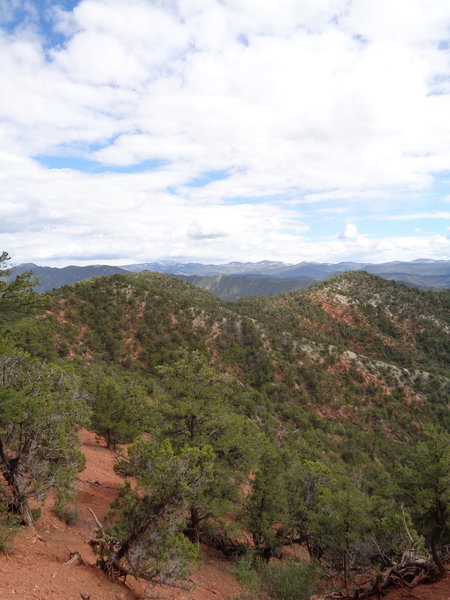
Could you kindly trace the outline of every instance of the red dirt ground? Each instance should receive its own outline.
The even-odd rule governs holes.
[[[87,508],[91,507],[101,520],[115,496],[121,480],[113,471],[114,454],[98,444],[94,433],[82,431],[81,438],[87,461],[85,470],[79,475],[77,483],[78,492],[77,503],[79,518],[76,525],[69,527],[53,514],[51,501],[47,502],[37,526],[37,532],[24,529],[14,541],[14,552],[7,555],[0,555],[0,600],[81,600],[80,592],[88,594],[91,600],[226,600],[242,595],[243,591],[232,575],[232,564],[219,553],[210,549],[202,548],[199,569],[193,577],[195,588],[191,591],[148,585],[129,578],[126,585],[110,580],[94,565],[95,559],[87,542],[94,537],[96,526]],[[385,596],[385,600],[450,600],[450,578],[433,585],[394,591]],[[78,551],[87,565],[77,566],[65,564],[73,551]]]

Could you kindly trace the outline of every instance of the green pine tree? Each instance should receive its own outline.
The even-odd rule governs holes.
[[[61,369],[41,362],[3,342],[0,346],[0,471],[5,483],[5,492],[10,509],[21,516],[28,525],[33,526],[33,519],[28,502],[31,497],[43,502],[50,489],[55,488],[59,491],[61,501],[70,494],[70,489],[77,472],[84,467],[84,457],[78,449],[79,444],[77,426],[85,424],[88,412],[86,404],[80,393],[77,379],[64,373]]]

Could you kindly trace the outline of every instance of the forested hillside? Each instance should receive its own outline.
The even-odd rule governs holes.
[[[250,296],[267,296],[305,288],[315,283],[315,280],[306,277],[300,278],[283,278],[256,276],[236,275],[221,275],[211,276],[189,275],[176,275],[176,277],[193,284],[212,293],[223,300],[229,301],[233,301]]]
[[[206,292],[166,275],[146,273],[92,279],[54,292],[47,298],[46,315],[22,320],[14,325],[14,337],[23,347],[44,358],[76,360],[82,364],[103,363],[154,376],[158,366],[171,363],[179,357],[182,350],[199,351],[216,367],[276,404],[278,410],[307,409],[335,420],[338,414],[355,423],[367,418],[374,425],[388,419],[391,427],[399,420],[404,427],[425,414],[437,414],[441,421],[447,418],[450,335],[450,292],[433,293],[417,290],[361,272],[341,274],[309,289],[265,298],[249,298],[233,304],[224,303]]]
[[[123,488],[109,522],[99,533],[98,546],[101,567],[109,573],[132,573],[148,579],[178,584],[193,570],[200,540],[237,559],[239,574],[249,585],[279,597],[270,585],[279,575],[266,562],[294,542],[306,546],[313,561],[307,566],[290,564],[284,575],[312,594],[316,580],[338,575],[344,597],[355,595],[355,578],[363,571],[398,566],[405,550],[424,564],[424,578],[444,575],[442,547],[449,543],[450,461],[449,432],[450,362],[450,292],[423,292],[359,271],[339,275],[308,289],[227,303],[190,284],[163,274],[145,272],[96,278],[50,292],[33,315],[3,313],[3,333],[15,344],[9,355],[27,351],[30,360],[50,363],[76,384],[91,416],[91,427],[106,438],[108,445],[135,441],[128,456],[116,465],[121,474],[137,477],[137,486]],[[380,577],[377,585],[389,585],[392,579]]]

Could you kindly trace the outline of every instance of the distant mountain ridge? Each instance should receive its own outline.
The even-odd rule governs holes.
[[[167,261],[126,265],[122,267],[128,271],[134,272],[151,271],[169,274],[184,275],[202,275],[206,276],[248,274],[252,275],[277,276],[283,277],[283,275],[276,275],[288,266],[281,262],[264,260],[256,263],[250,262],[233,262],[221,264],[186,263]]]
[[[18,275],[30,270],[39,280],[39,284],[35,289],[40,293],[67,285],[71,285],[80,281],[93,277],[127,273],[127,271],[120,267],[105,265],[92,265],[84,267],[74,266],[69,266],[61,268],[43,266],[39,266],[33,263],[25,263],[14,267],[13,274]]]
[[[31,270],[41,281],[36,291],[42,292],[93,277],[134,272],[150,271],[173,275],[211,292],[224,300],[233,301],[243,297],[257,295],[266,296],[307,287],[312,284],[344,272],[362,270],[415,287],[434,290],[450,289],[450,260],[418,259],[410,262],[396,261],[378,264],[353,262],[329,263],[301,262],[292,266],[278,261],[242,262],[232,262],[225,264],[184,263],[164,261],[125,265],[121,267],[104,265],[72,266],[61,268],[39,266],[32,263],[22,264],[14,268],[15,275]]]
[[[388,278],[399,280],[415,277],[424,277],[428,279],[424,283],[428,286],[441,288],[450,286],[450,264],[450,260],[417,259],[409,262],[403,261],[395,261],[377,264],[358,262],[320,263],[303,261],[292,265],[277,261],[243,262],[232,262],[225,264],[180,263],[168,261],[128,265],[121,267],[131,272],[154,271],[169,274],[207,276],[244,274],[251,276],[260,276],[280,278],[305,277],[319,280],[324,279],[332,275],[348,271],[362,270]],[[449,281],[445,286],[445,280],[433,282],[434,277],[447,277]],[[416,285],[421,286],[422,284],[418,278]]]

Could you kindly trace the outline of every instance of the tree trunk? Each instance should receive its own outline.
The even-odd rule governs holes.
[[[200,541],[208,546],[215,548],[223,553],[225,556],[230,557],[243,556],[248,550],[247,545],[241,542],[235,540],[225,535],[219,533],[215,534],[207,531],[200,531]]]
[[[23,500],[20,507],[20,513],[22,517],[22,518],[26,525],[33,529],[37,529],[36,528],[30,507],[29,507],[27,499],[23,499]]]
[[[441,538],[441,530],[434,530],[430,543],[433,560],[438,570],[441,577],[443,578],[447,578],[447,570],[442,560],[439,547]]]
[[[13,496],[11,504],[11,510],[16,514],[20,515],[24,523],[31,528],[35,530],[35,525],[31,510],[28,504],[28,500],[24,492],[22,479],[20,475],[13,471],[5,474],[5,478],[9,484]]]
[[[107,550],[107,557],[101,561],[103,570],[110,574],[118,570],[123,570],[120,562],[128,553],[131,548],[152,525],[154,523],[156,523],[161,516],[167,503],[167,499],[165,499],[159,506],[155,512],[155,514],[146,519],[139,524],[137,522],[135,527],[128,537],[124,540],[118,549],[114,552],[110,549]]]
[[[198,508],[192,507],[190,510],[190,522],[187,531],[188,537],[193,544],[199,544],[200,540],[200,524],[201,520]]]

